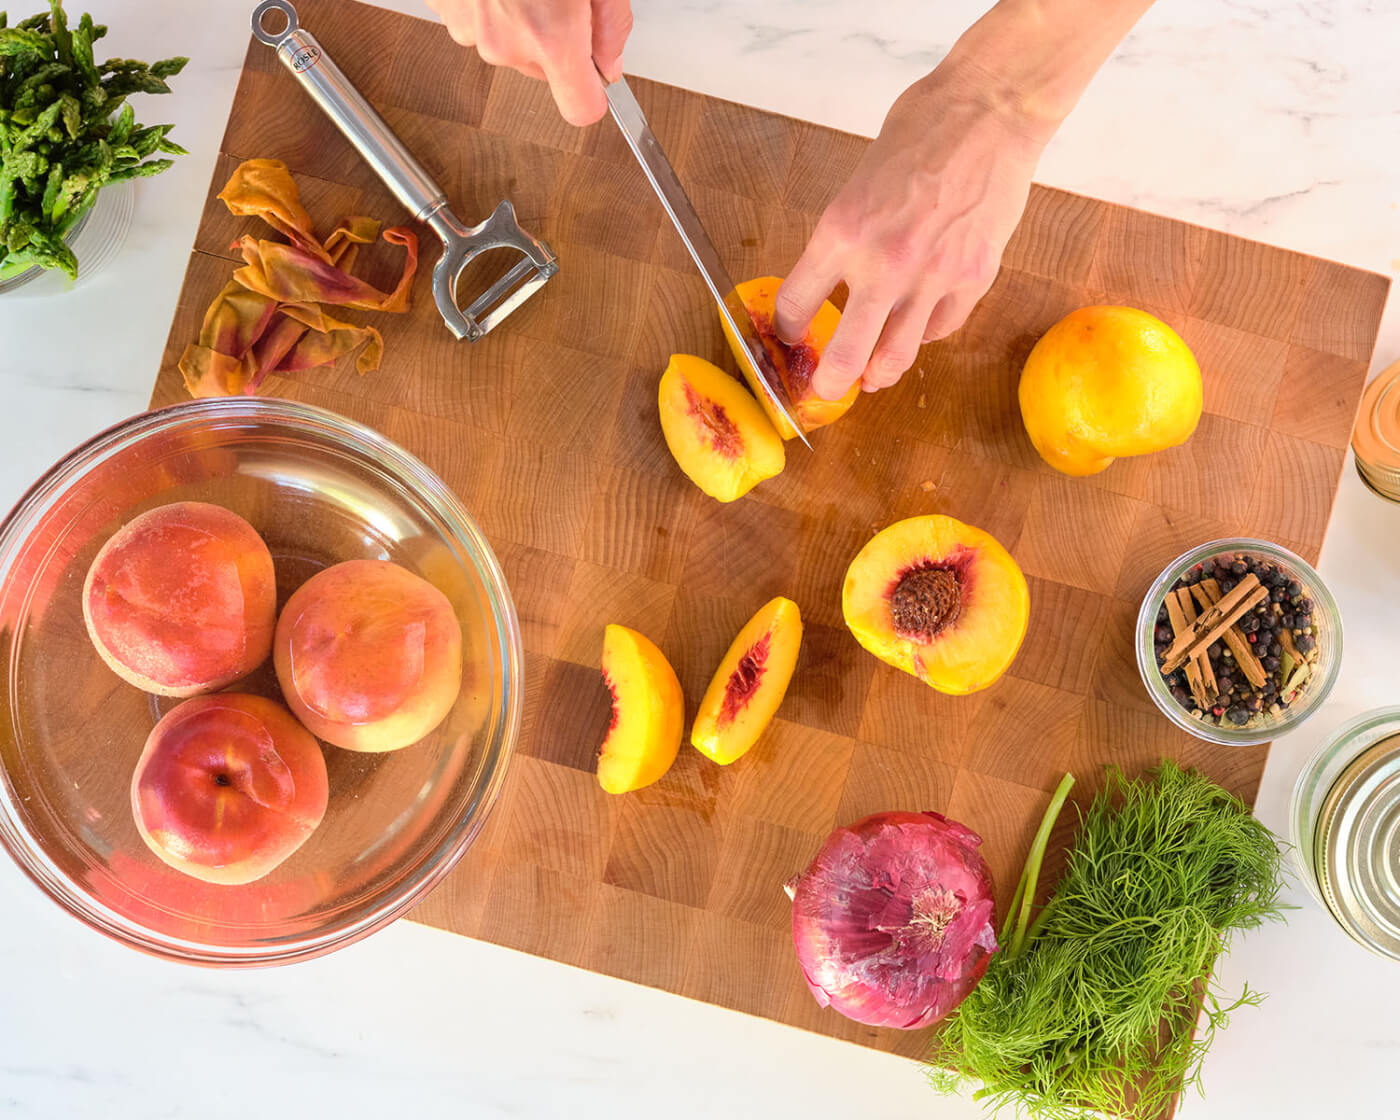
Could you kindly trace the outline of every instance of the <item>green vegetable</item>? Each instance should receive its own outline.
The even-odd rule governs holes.
[[[1247,988],[1234,999],[1223,996],[1209,974],[1216,955],[1228,947],[1231,933],[1279,917],[1280,857],[1276,841],[1239,800],[1196,772],[1166,762],[1134,782],[1110,769],[1107,786],[1083,816],[1079,835],[1053,896],[1026,930],[1043,843],[1034,848],[1006,924],[1016,930],[981,981],[946,1023],[931,1053],[929,1075],[934,1087],[947,1093],[970,1081],[982,1083],[975,1097],[1039,1120],[1082,1117],[1088,1109],[1110,1115],[1153,1117],[1164,1114],[1181,1088],[1200,1085],[1200,1064],[1216,1030],[1226,1025],[1230,1012],[1262,998]],[[1037,840],[1047,838],[1056,808],[1053,804]]]
[[[166,137],[171,125],[141,126],[126,98],[133,93],[170,93],[166,79],[180,73],[188,59],[175,57],[150,64],[121,58],[96,63],[92,45],[108,31],[85,14],[71,27],[60,0],[50,0],[50,10],[9,26],[6,13],[0,11],[0,277],[37,265],[76,276],[78,263],[64,239],[105,185],[160,173],[172,166],[172,160],[151,156],[188,154]]]

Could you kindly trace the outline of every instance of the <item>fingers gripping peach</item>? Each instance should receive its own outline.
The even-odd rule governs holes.
[[[437,726],[452,708],[460,691],[462,672],[461,629],[448,598],[431,583],[389,561],[353,559],[318,572],[290,597],[277,623],[273,663],[285,698],[293,712],[315,735],[340,747],[367,752],[388,752],[416,743]]]
[[[92,562],[83,587],[82,604],[86,629],[99,655],[121,678],[149,692],[178,698],[218,689],[248,674],[265,660],[271,648],[276,606],[275,573],[268,547],[249,523],[227,509],[206,503],[180,502],[155,508],[135,518],[108,540]]]
[[[811,322],[803,339],[790,347],[779,339],[774,326],[775,300],[782,278],[769,276],[738,284],[735,290],[747,308],[765,348],[787,390],[796,416],[808,431],[831,424],[847,412],[859,397],[860,385],[855,383],[839,400],[829,401],[819,396],[813,387],[812,379],[823,351],[831,339],[841,318],[841,312],[828,301],[823,301]],[[742,357],[742,345],[724,323],[726,337],[740,367],[756,392],[773,425],[784,439],[794,439],[797,433],[786,420],[774,412],[760,393]]]

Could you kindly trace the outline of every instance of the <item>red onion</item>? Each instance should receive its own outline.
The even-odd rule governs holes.
[[[991,876],[979,851],[980,836],[935,812],[884,812],[832,832],[808,869],[787,884],[793,900],[793,937],[807,983],[819,1003],[867,1025],[911,1029],[927,1026],[948,1014],[979,982],[997,948]]]

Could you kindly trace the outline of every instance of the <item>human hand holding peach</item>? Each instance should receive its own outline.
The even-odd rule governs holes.
[[[608,110],[598,71],[611,82],[622,76],[621,53],[633,25],[629,0],[426,0],[458,43],[475,48],[486,63],[510,67],[528,76],[548,81],[562,116],[573,125],[584,126],[599,120]]]
[[[894,385],[914,361],[920,343],[944,337],[959,328],[995,278],[1003,251],[1022,214],[1039,154],[1118,42],[1153,0],[1106,0],[1089,6],[1078,0],[1001,0],[960,38],[941,65],[899,97],[851,178],[824,213],[806,249],[778,293],[777,334],[789,343],[800,339],[824,298],[843,280],[850,292],[841,323],[812,378],[818,396],[838,400],[856,382],[871,391]]]

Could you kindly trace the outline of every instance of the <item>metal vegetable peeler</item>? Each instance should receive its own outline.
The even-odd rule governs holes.
[[[425,223],[439,236],[444,249],[432,272],[433,296],[444,322],[457,338],[474,342],[495,327],[559,270],[555,253],[519,225],[511,201],[503,200],[486,220],[469,228],[450,210],[445,193],[319,45],[314,36],[299,26],[295,8],[285,0],[263,0],[252,12],[252,32],[258,40],[276,49],[279,58],[417,220]],[[469,263],[484,251],[502,248],[514,249],[525,257],[464,309],[459,306],[456,289],[459,279]],[[280,22],[277,12],[287,21],[279,31],[269,29]]]

